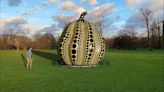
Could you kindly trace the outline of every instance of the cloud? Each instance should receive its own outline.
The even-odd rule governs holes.
[[[108,13],[110,13],[108,12],[114,9],[114,8],[112,4],[111,3],[107,3],[107,4],[102,5],[94,8],[90,13],[91,17],[92,15],[97,17],[98,16],[102,16],[104,13],[104,15]]]
[[[81,7],[76,4],[71,0],[67,0],[63,2],[60,0],[47,0],[48,4],[53,4],[58,7],[63,11],[71,12],[75,14],[79,14],[78,15],[82,13],[84,10],[85,12],[85,9]]]
[[[137,5],[141,3],[143,1],[141,0],[126,0],[126,5],[129,6]]]
[[[111,3],[108,3],[94,8],[93,9],[91,12],[90,11],[87,17],[87,19],[94,23],[98,23],[102,21],[103,18],[109,16],[110,14],[111,12],[111,14],[116,12],[117,8],[112,5]]]
[[[53,24],[42,26],[31,25],[27,23],[27,22],[24,18],[20,17],[11,16],[13,17],[9,17],[5,19],[0,19],[0,34],[11,34],[22,35],[26,36],[30,38],[36,34],[39,34],[50,33],[57,37],[57,35],[58,37],[60,33],[61,35],[62,30],[59,26],[58,28],[58,25]]]
[[[0,20],[0,26],[1,34],[12,34],[21,35],[25,35],[29,37],[31,37],[31,35],[32,35],[36,32],[40,30],[41,30],[42,27],[33,25],[29,25],[25,19],[21,17],[17,17],[13,16],[2,20]]]
[[[39,32],[42,28],[42,27],[34,25],[26,24],[22,26],[21,29],[24,34],[30,38],[32,38],[36,33],[40,33]]]
[[[71,1],[67,1],[61,4],[61,8],[65,10],[72,10],[75,6]]]
[[[19,6],[22,2],[22,0],[8,0],[8,5],[11,6],[16,7],[14,6]]]
[[[3,20],[5,24],[4,25],[5,28],[14,28],[26,23],[27,22],[24,18],[18,17],[12,16],[14,17],[10,17],[5,20]]]
[[[54,35],[54,37],[58,37],[60,33],[61,34],[62,33],[62,29],[58,27],[58,26],[54,24],[49,24],[51,25],[47,25],[43,27],[38,31],[37,30],[36,35],[38,33],[42,34],[49,33]]]
[[[141,17],[139,13],[135,13],[129,17],[124,26],[126,28],[144,28],[145,26],[144,22],[141,20]]]
[[[153,0],[126,0],[126,3],[127,7],[128,7],[133,10],[135,10],[141,8],[148,8],[152,10],[153,11],[157,11],[163,9],[163,5],[164,1],[162,0],[157,0],[159,1]]]
[[[97,4],[97,0],[88,0],[88,2],[92,5],[93,5]]]
[[[58,16],[53,16],[52,18],[53,20],[58,22],[58,25],[59,27],[63,27],[70,22],[76,19],[76,17],[74,16],[60,15],[56,15]]]
[[[26,24],[27,22],[24,18],[18,17],[12,16],[14,17],[10,17],[6,19],[0,20],[0,24],[3,24],[0,26],[0,30],[2,30],[2,33],[6,34],[7,32],[7,34],[10,33],[15,34],[20,32],[21,30],[22,25]]]
[[[22,16],[25,16],[30,15],[36,13],[41,10],[49,4],[48,2],[42,2],[42,3],[31,8],[27,9],[22,12]]]
[[[153,19],[158,20],[162,20],[164,19],[163,12],[163,5],[164,1],[162,0],[158,0],[158,2],[155,0],[126,0],[126,5],[132,10],[132,14],[127,20],[125,26],[126,27],[132,26],[138,28],[145,28],[145,24],[144,26],[143,21],[141,21],[141,16],[142,16],[140,12],[141,7],[142,8],[151,10],[153,13],[152,12],[153,18]]]
[[[59,27],[58,27],[54,24],[50,24],[52,25],[47,25],[43,27],[40,31],[45,32],[51,33],[51,32],[55,31],[59,31]]]
[[[67,1],[62,3],[58,6],[63,10],[68,11],[70,11],[76,14],[80,14],[86,10],[80,7],[81,6],[76,5],[71,1]]]
[[[33,25],[27,24],[25,25],[23,25],[22,28],[23,30],[32,31],[37,31],[41,29],[41,28],[42,27]]]
[[[97,0],[80,0],[80,3],[87,2],[91,5],[93,5],[97,4]]]
[[[46,1],[50,4],[56,4],[60,3],[60,0],[48,0]]]

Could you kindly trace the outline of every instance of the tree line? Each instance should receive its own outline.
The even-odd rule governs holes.
[[[117,35],[117,36],[110,38],[105,38],[106,43],[107,47],[108,48],[123,49],[131,49],[144,48],[148,48],[150,50],[155,49],[159,49],[164,48],[164,36],[161,30],[160,31],[154,22],[153,25],[151,26],[153,26],[150,30],[149,37],[149,41],[147,36],[138,35],[136,31],[134,30],[136,29],[128,29],[120,30]]]
[[[55,49],[56,47],[56,40],[54,36],[51,34],[48,33],[44,34],[38,34],[34,35],[34,37],[32,39],[27,37],[28,36],[20,35],[8,34],[4,34],[0,35],[0,48],[1,50],[14,49],[21,50],[25,50],[29,47],[31,47],[35,49]]]
[[[149,36],[150,35],[149,39],[150,43],[149,44],[148,39],[146,36],[138,35],[138,33],[132,28],[121,30],[118,31],[117,35],[111,38],[104,38],[106,43],[107,48],[124,49],[131,49],[144,48],[159,49],[164,48],[164,36],[163,34],[164,32],[161,27],[159,28],[157,23],[154,22],[151,26],[152,26],[150,30]],[[11,49],[24,50],[28,48],[28,47],[32,47],[35,49],[55,49],[57,45],[57,42],[56,37],[55,37],[51,34],[47,33],[45,34],[37,34],[32,37],[33,38],[28,38],[28,37],[24,35],[4,34],[0,35],[0,49],[2,50]]]

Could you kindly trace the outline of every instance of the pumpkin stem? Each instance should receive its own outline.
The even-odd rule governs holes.
[[[78,21],[83,21],[84,23],[84,16],[88,14],[87,13],[86,11],[84,12],[80,15],[80,17]]]

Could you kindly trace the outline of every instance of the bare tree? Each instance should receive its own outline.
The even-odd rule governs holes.
[[[35,37],[34,48],[37,49],[54,49],[56,45],[56,40],[54,36],[51,34],[47,33],[42,35],[40,34],[36,34]]]
[[[164,19],[162,22],[163,25],[162,26],[162,47],[164,50]]]
[[[151,46],[150,37],[150,32],[149,28],[151,16],[152,15],[152,11],[148,9],[144,8],[142,8],[140,9],[142,16],[142,18],[146,26],[147,30],[147,36],[148,46],[149,50],[151,50]]]
[[[150,26],[150,43],[152,48],[159,48],[158,39],[158,32],[157,28],[158,30],[157,26],[158,28],[156,21],[153,21],[151,25]]]
[[[104,28],[105,18],[106,17],[102,16],[98,18],[97,19],[95,22],[95,23],[98,27],[99,32],[100,30],[101,35]]]
[[[157,21],[157,25],[158,35],[158,43],[160,49],[161,47],[161,34],[160,25],[160,21]]]

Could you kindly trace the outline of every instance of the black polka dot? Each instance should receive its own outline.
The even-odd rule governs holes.
[[[73,44],[73,48],[76,48],[76,44]]]
[[[74,44],[75,43],[78,41],[74,40]]]
[[[88,28],[91,30],[92,30],[92,28]]]
[[[90,39],[91,42],[93,42],[93,39]]]
[[[76,50],[72,50],[72,53],[75,54],[76,52]]]
[[[77,56],[73,55],[72,54],[72,58],[75,58]]]

